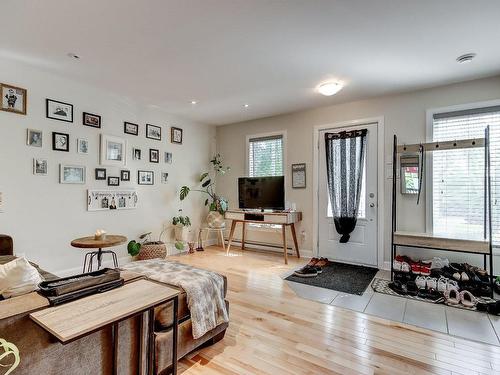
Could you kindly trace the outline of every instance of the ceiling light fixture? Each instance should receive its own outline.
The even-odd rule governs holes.
[[[476,56],[476,54],[474,53],[467,53],[456,58],[456,61],[461,64],[463,64],[470,63]]]
[[[195,105],[199,103],[195,100],[192,100],[191,103],[193,105]]]
[[[68,53],[67,56],[73,59],[77,59],[76,60],[80,59],[80,56],[79,56],[74,53]]]
[[[244,108],[248,108],[249,106],[249,104],[244,104]]]
[[[328,82],[326,83],[320,84],[317,89],[319,93],[325,96],[331,96],[335,94],[340,91],[343,87],[341,83],[335,82]]]

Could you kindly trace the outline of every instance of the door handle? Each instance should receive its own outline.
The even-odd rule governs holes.
[[[374,209],[375,205],[374,203],[370,203],[369,205],[372,209],[373,207]]]

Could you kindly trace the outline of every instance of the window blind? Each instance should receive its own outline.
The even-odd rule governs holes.
[[[432,198],[433,218],[433,234],[456,238],[479,239],[484,238],[484,166],[485,159],[484,148],[437,151],[432,152],[432,178],[433,194]],[[433,141],[450,141],[471,138],[483,138],[486,126],[490,125],[491,184],[492,206],[493,242],[496,246],[500,245],[500,106],[435,114],[433,118]]]
[[[284,175],[283,160],[283,135],[277,135],[275,136],[261,137],[249,139],[248,157],[249,163],[249,176],[252,177],[275,176],[280,176]]]

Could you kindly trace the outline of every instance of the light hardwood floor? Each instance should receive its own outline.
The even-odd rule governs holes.
[[[400,323],[396,323],[372,316],[299,298],[280,277],[288,270],[295,268],[304,262],[292,256],[288,265],[284,265],[281,255],[232,249],[229,257],[220,247],[210,247],[205,252],[168,257],[187,264],[216,271],[228,277],[228,299],[230,303],[230,326],[223,341],[191,353],[179,363],[179,373],[186,374],[371,374],[500,374],[500,348],[462,339]]]

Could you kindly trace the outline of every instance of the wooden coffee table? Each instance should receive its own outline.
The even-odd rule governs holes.
[[[115,252],[111,250],[103,250],[101,249],[121,245],[127,241],[127,237],[120,235],[106,235],[105,239],[101,240],[97,240],[92,236],[85,237],[76,239],[71,242],[71,246],[78,248],[89,249],[99,249],[96,251],[92,251],[85,254],[83,269],[83,272],[92,272],[94,258],[97,258],[97,269],[101,268],[103,254],[111,254],[113,259],[114,267],[118,268],[118,260]]]

